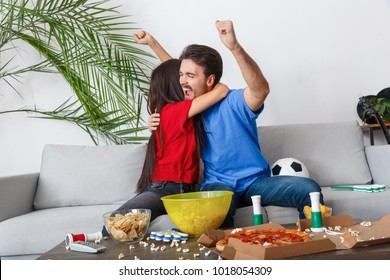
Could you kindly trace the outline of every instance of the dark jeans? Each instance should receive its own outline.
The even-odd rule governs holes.
[[[313,180],[308,178],[293,176],[275,176],[271,177],[260,177],[251,184],[244,192],[239,194],[234,193],[231,205],[227,216],[221,227],[224,228],[230,228],[234,226],[234,216],[237,207],[238,208],[252,205],[251,195],[261,195],[261,206],[267,206],[272,205],[284,207],[296,207],[300,218],[305,218],[303,211],[304,206],[311,205],[311,202],[309,194],[311,192],[320,192],[320,204],[324,203],[323,197],[320,186]],[[222,183],[213,183],[205,186],[203,191],[218,190],[229,190],[234,192],[233,188]]]
[[[138,194],[126,202],[117,209],[118,210],[141,208],[151,209],[151,221],[157,217],[161,215],[167,214],[165,208],[161,199],[164,196],[176,194],[196,191],[195,184],[187,184],[167,181],[165,182],[154,182],[150,185],[148,189]],[[103,236],[108,236],[108,232],[107,232],[105,227],[103,226],[102,232]]]

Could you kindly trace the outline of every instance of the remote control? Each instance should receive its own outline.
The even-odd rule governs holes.
[[[102,246],[103,245],[92,243],[94,242],[81,241],[78,241],[74,242],[70,242],[69,245],[70,250],[74,251],[92,253],[98,253],[106,249],[106,247]]]

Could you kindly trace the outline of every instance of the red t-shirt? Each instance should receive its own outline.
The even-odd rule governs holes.
[[[153,175],[151,180],[157,182],[168,181],[188,183],[197,183],[199,175],[199,158],[197,152],[193,118],[187,119],[188,113],[193,100],[186,100],[172,104],[168,104],[164,106],[160,115],[160,124],[162,133],[163,145],[163,150],[161,147],[159,131],[156,131],[156,162]]]

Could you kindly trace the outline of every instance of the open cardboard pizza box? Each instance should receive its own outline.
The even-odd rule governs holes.
[[[323,217],[323,225],[327,228],[329,227],[333,229],[337,226],[342,226],[341,230],[336,233],[338,234],[327,234],[326,232],[320,233],[310,233],[315,236],[312,239],[314,240],[328,238],[336,245],[336,249],[348,249],[384,243],[390,242],[390,215],[387,215],[377,221],[362,221],[364,222],[355,224],[354,219],[348,215],[338,215],[340,216]],[[311,219],[299,220],[299,228],[303,231],[311,226]]]
[[[341,226],[340,231],[333,231],[339,234],[329,234],[325,232],[317,233],[312,232],[308,233],[312,240],[308,242],[294,244],[275,247],[266,247],[246,244],[237,239],[231,238],[228,244],[221,253],[216,249],[215,245],[217,241],[223,238],[231,233],[232,229],[226,230],[222,230],[208,229],[208,234],[203,234],[199,237],[198,242],[226,259],[233,260],[253,260],[257,259],[261,260],[280,259],[311,254],[341,249],[348,249],[365,246],[390,242],[390,215],[386,215],[381,219],[377,221],[371,222],[371,226],[364,226],[360,224],[355,224],[354,219],[348,215],[340,215],[323,218],[323,224],[326,228],[330,227],[334,229],[337,226]],[[284,229],[284,227],[276,223],[270,223],[257,226],[245,227],[242,229]],[[299,229],[303,231],[311,226],[311,219],[299,220]],[[354,233],[358,232],[358,236],[353,236],[352,232]]]
[[[249,245],[237,239],[231,238],[228,244],[221,253],[215,247],[216,242],[221,239],[230,234],[232,230],[222,230],[208,229],[208,234],[202,234],[199,238],[197,242],[207,247],[221,256],[226,259],[233,260],[259,260],[280,259],[297,256],[335,250],[335,244],[328,239],[320,239],[312,241],[276,247],[266,247],[255,245]],[[263,224],[263,225],[247,227],[241,229],[284,229],[284,227],[276,223]]]

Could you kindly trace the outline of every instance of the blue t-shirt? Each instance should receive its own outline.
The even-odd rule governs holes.
[[[245,89],[238,89],[236,90],[231,90],[225,99],[206,110],[202,114],[202,119],[204,124],[205,136],[202,159],[204,164],[204,181],[201,186],[201,190],[208,184],[217,182],[226,184],[234,188],[236,193],[241,193],[260,176],[270,176],[270,169],[267,161],[261,152],[258,137],[256,119],[263,110],[264,105],[256,112],[252,112],[245,102],[243,93]]]

